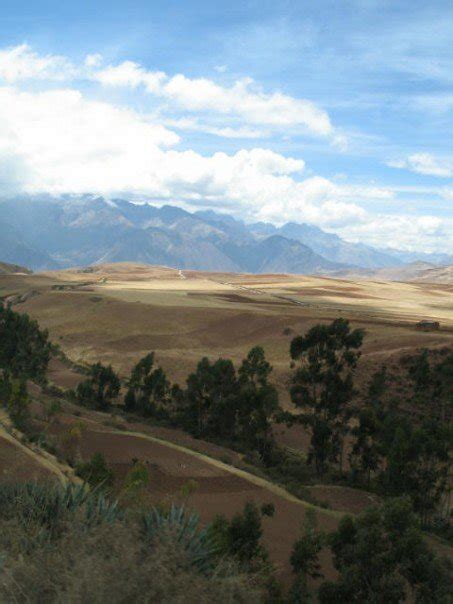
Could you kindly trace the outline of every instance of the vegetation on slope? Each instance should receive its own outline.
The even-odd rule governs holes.
[[[291,354],[296,364],[290,392],[300,411],[290,415],[281,413],[276,391],[268,380],[272,369],[259,346],[252,349],[237,370],[230,360],[202,360],[183,388],[171,384],[151,353],[136,365],[127,384],[125,404],[129,412],[178,424],[198,437],[218,439],[255,457],[272,474],[301,481],[301,476],[312,463],[317,475],[324,480],[333,477],[372,488],[388,498],[382,507],[371,509],[357,518],[345,518],[336,532],[328,536],[318,532],[313,517],[308,519],[290,557],[295,579],[291,594],[283,596],[261,542],[263,516],[273,516],[272,505],[259,510],[252,502],[230,520],[222,516],[201,530],[196,518],[175,507],[149,508],[140,495],[147,482],[140,463],[136,463],[124,482],[127,496],[117,501],[102,492],[111,490],[114,478],[104,459],[99,454],[76,470],[95,491],[79,487],[51,488],[33,484],[0,486],[0,513],[4,530],[0,543],[2,570],[0,593],[5,601],[85,601],[88,596],[94,601],[195,601],[243,601],[309,601],[313,594],[312,580],[322,578],[319,556],[321,549],[329,546],[339,578],[321,583],[318,595],[321,602],[403,601],[409,597],[421,602],[449,602],[449,569],[427,546],[419,526],[431,527],[440,520],[447,524],[445,501],[449,492],[451,377],[451,354],[432,364],[426,352],[407,361],[407,378],[412,385],[410,395],[420,412],[411,418],[388,393],[387,372],[381,367],[372,379],[364,405],[355,404],[354,372],[364,334],[340,318],[329,325],[319,325],[292,341]],[[26,432],[29,422],[26,378],[44,382],[50,351],[47,335],[33,322],[7,308],[1,313],[0,395],[17,427]],[[112,368],[97,363],[74,395],[80,403],[99,410],[109,409],[120,394],[121,381]],[[302,422],[312,434],[308,460],[297,459],[292,468],[287,453],[276,446],[272,434],[273,421]],[[176,578],[169,587],[163,583],[159,565],[166,565]],[[352,442],[347,471],[341,463],[346,435]]]

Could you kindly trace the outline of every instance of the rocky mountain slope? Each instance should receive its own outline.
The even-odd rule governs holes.
[[[279,228],[265,223],[247,224],[228,216],[209,211],[191,213],[175,206],[165,205],[161,208],[147,204],[137,205],[124,200],[110,200],[86,196],[81,198],[19,198],[0,201],[0,258],[4,261],[28,266],[33,269],[50,269],[110,262],[129,261],[163,265],[185,269],[255,272],[330,273],[360,268],[372,269],[402,265],[403,261],[389,254],[365,245],[346,242],[336,235],[307,224],[289,223]]]

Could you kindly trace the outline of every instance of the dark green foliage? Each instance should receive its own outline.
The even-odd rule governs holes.
[[[334,559],[334,564],[339,573],[338,581],[324,583],[319,590],[319,599],[322,604],[359,603],[369,602],[395,604],[406,600],[411,593],[417,602],[441,603],[450,601],[448,569],[429,549],[419,529],[408,499],[401,498],[389,500],[381,507],[370,508],[355,519],[349,516],[342,519],[338,531],[331,535],[330,543]]]
[[[263,349],[258,346],[250,351],[237,372],[231,360],[219,359],[212,363],[206,357],[200,361],[195,372],[188,376],[186,391],[180,398],[179,411],[180,422],[195,435],[202,437],[220,438],[248,450],[256,450],[264,461],[268,461],[273,445],[271,421],[279,409],[278,396],[275,388],[268,381],[272,366],[266,361]]]
[[[199,572],[207,572],[215,566],[219,547],[214,538],[209,525],[202,529],[200,523],[198,514],[187,512],[184,507],[172,504],[168,511],[155,507],[141,517],[142,533],[144,538],[152,544],[158,539],[176,541],[186,554],[189,561]]]
[[[325,536],[317,531],[316,513],[312,510],[308,510],[305,516],[305,520],[302,529],[302,536],[295,542],[290,560],[295,579],[291,592],[291,602],[301,604],[311,601],[311,596],[308,586],[308,578],[316,579],[322,577],[321,569],[319,561],[319,555],[324,545],[325,540]]]
[[[385,495],[395,496],[407,494],[411,497],[415,510],[419,515],[424,526],[428,525],[430,520],[441,502],[448,489],[452,436],[451,425],[445,425],[434,420],[425,420],[419,425],[415,425],[406,418],[398,417],[387,420],[384,426],[383,445],[386,449],[386,461],[379,475],[378,480]]]
[[[22,541],[26,551],[57,537],[63,530],[66,522],[77,519],[87,528],[105,522],[113,522],[121,516],[116,502],[110,502],[100,493],[91,493],[86,487],[69,484],[64,486],[58,485],[47,485],[35,483],[0,484],[0,522],[6,522],[13,519],[18,522],[24,527],[25,533]]]
[[[40,330],[36,321],[31,320],[27,314],[20,314],[15,312],[9,307],[4,307],[0,303],[0,368],[9,372],[13,378],[30,379],[41,381],[45,380],[45,375],[50,357],[51,346],[48,340],[48,331]]]
[[[302,529],[302,536],[295,542],[290,560],[293,571],[296,575],[301,573],[307,577],[317,578],[321,577],[319,559],[319,554],[323,546],[324,537],[321,533],[317,532],[317,528],[316,513],[312,510],[307,510],[304,523]]]
[[[417,396],[427,392],[432,384],[432,379],[431,370],[429,362],[428,350],[424,349],[413,361],[409,369],[409,375],[413,382],[414,391]]]
[[[157,416],[158,417],[168,417],[168,407],[171,397],[170,383],[162,369],[160,367],[154,368],[154,353],[150,353],[141,359],[133,369],[128,384],[128,389],[124,399],[125,407],[128,412],[136,412],[145,417]]]
[[[387,386],[387,371],[383,369],[376,373],[370,384],[366,404],[358,413],[358,422],[352,431],[355,438],[351,453],[351,465],[358,477],[365,476],[368,488],[374,478],[374,486],[385,496],[400,496],[406,494],[410,496],[415,510],[419,515],[423,525],[428,526],[436,516],[442,513],[443,502],[448,499],[448,479],[450,464],[452,438],[451,423],[442,420],[440,414],[429,411],[420,418],[412,419],[394,401],[386,402]],[[427,361],[427,355],[423,352],[409,368],[409,375],[425,380],[432,385],[431,370]],[[446,367],[448,363],[448,357],[442,362],[434,367]],[[418,382],[417,392],[424,391],[424,386]]]
[[[340,318],[327,325],[318,324],[311,328],[305,336],[298,336],[292,340],[290,348],[291,359],[301,361],[294,371],[290,393],[293,403],[303,410],[302,414],[295,417],[295,420],[303,422],[311,431],[311,444],[309,460],[314,462],[318,475],[323,475],[329,461],[339,461],[341,471],[344,438],[347,432],[352,411],[349,405],[355,393],[353,385],[353,375],[360,353],[358,352],[363,340],[363,331],[359,329],[351,330],[348,320]]]
[[[261,347],[254,347],[248,354],[238,371],[239,377],[237,400],[236,431],[236,437],[250,449],[257,450],[265,462],[269,461],[273,446],[273,440],[271,426],[271,421],[279,410],[278,392],[268,381],[272,368],[265,358],[264,351]]]
[[[113,470],[108,467],[102,454],[98,452],[94,454],[89,462],[78,464],[76,470],[77,475],[85,482],[92,487],[100,487],[107,490],[113,486],[114,478],[115,476]]]
[[[254,503],[249,502],[245,504],[243,513],[238,513],[229,521],[223,516],[218,516],[213,522],[210,531],[211,536],[217,545],[219,552],[226,554],[232,555],[243,565],[249,567],[261,564],[267,560],[268,555],[261,543],[262,531],[262,523],[260,511]]]
[[[273,517],[275,513],[275,507],[273,503],[264,503],[266,504],[262,504],[260,509],[261,513],[262,516]]]
[[[412,388],[412,402],[419,410],[424,417],[428,416],[443,421],[451,421],[453,414],[453,352],[449,351],[440,351],[441,358],[430,358],[430,352],[424,348],[417,356],[408,359],[408,375]],[[442,352],[448,353],[443,355]]]
[[[374,374],[368,387],[368,399],[365,406],[359,409],[357,415],[358,423],[351,431],[355,439],[350,455],[351,467],[361,475],[365,475],[367,487],[370,488],[372,473],[376,472],[382,462],[385,452],[382,441],[382,429],[384,420],[390,409],[384,405],[383,398],[387,390],[388,375],[386,367],[383,367]]]
[[[27,433],[30,429],[31,416],[29,408],[29,398],[25,381],[21,380],[13,380],[7,400],[7,410],[14,427],[21,432]]]
[[[76,396],[79,403],[85,406],[102,411],[108,410],[114,400],[118,397],[120,389],[120,379],[111,366],[105,366],[98,362],[90,367],[89,378],[77,386],[76,392]]]
[[[186,411],[187,425],[194,434],[200,436],[223,436],[230,439],[234,436],[237,387],[237,378],[235,369],[231,360],[219,359],[212,363],[205,357],[198,364],[195,372],[188,376],[185,396],[187,403]]]

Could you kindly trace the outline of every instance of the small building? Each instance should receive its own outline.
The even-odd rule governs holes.
[[[424,331],[434,331],[439,329],[441,324],[437,321],[425,320],[420,320],[416,325],[417,329]]]

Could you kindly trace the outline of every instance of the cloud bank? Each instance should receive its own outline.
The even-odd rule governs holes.
[[[453,225],[434,216],[414,217],[394,212],[390,215],[369,210],[376,203],[399,204],[395,192],[390,186],[351,184],[344,180],[333,181],[310,172],[302,158],[286,156],[260,144],[227,153],[221,150],[205,155],[187,147],[181,133],[200,130],[225,139],[253,138],[260,142],[268,129],[284,131],[299,126],[307,136],[318,138],[330,147],[338,134],[327,113],[309,101],[291,97],[280,92],[265,92],[250,79],[239,80],[227,86],[204,78],[191,79],[181,74],[172,76],[158,71],[149,71],[131,60],[103,68],[101,55],[91,54],[79,65],[62,56],[37,54],[26,44],[0,51],[0,194],[24,193],[77,194],[93,193],[161,203],[170,202],[186,207],[208,207],[233,213],[248,220],[268,220],[278,224],[288,221],[310,222],[335,231],[347,239],[397,247],[442,250],[453,244]],[[99,86],[104,99],[111,88],[125,88],[132,94],[139,92],[163,105],[145,111],[134,108],[134,103],[113,103],[92,94],[91,86]],[[409,157],[407,166],[421,170],[448,169],[420,154]],[[212,115],[229,116],[235,124],[212,125]]]

